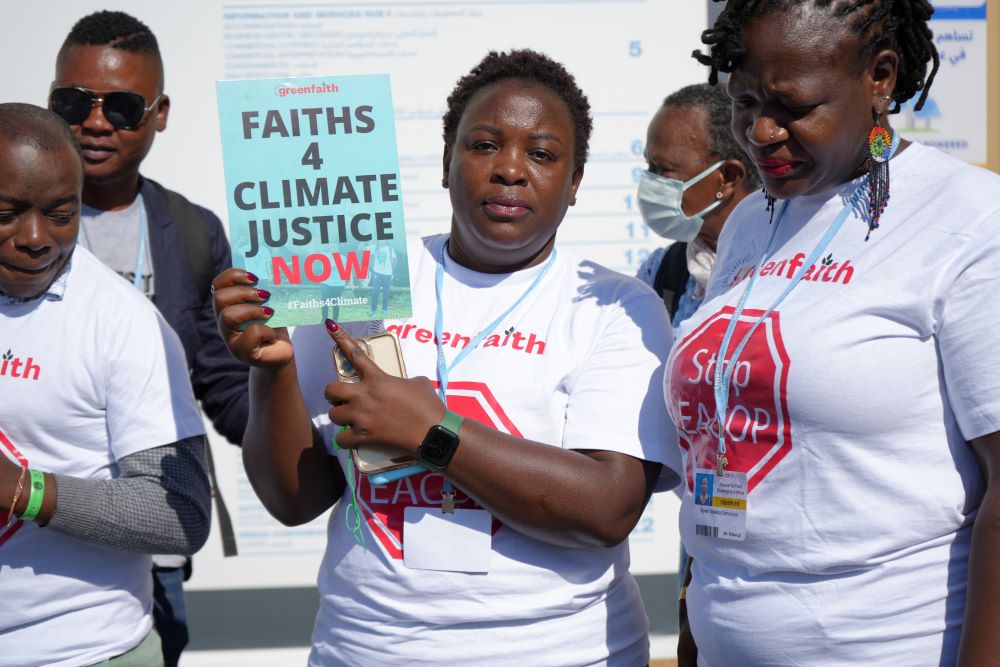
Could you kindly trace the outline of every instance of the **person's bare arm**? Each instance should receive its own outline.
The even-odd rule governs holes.
[[[466,418],[459,431],[460,445],[444,475],[508,526],[543,542],[574,547],[612,546],[624,540],[635,525],[651,493],[662,465],[612,451],[574,451],[509,435]],[[399,379],[383,373],[340,328],[331,335],[360,373],[361,382],[327,384],[326,397],[334,406],[329,412],[332,422],[353,427],[337,435],[338,445],[349,449],[375,443],[391,445],[414,455],[428,430],[442,418],[446,409],[427,378]]]
[[[974,523],[970,558],[969,563],[965,615],[959,652],[958,666],[967,667],[990,666],[996,664],[1000,649],[1000,580],[993,570],[1000,561],[1000,431],[971,440],[971,445],[975,451],[987,483],[987,489]]]
[[[250,482],[263,504],[274,517],[286,525],[298,525],[310,521],[334,504],[344,492],[345,480],[335,458],[330,456],[312,423],[299,387],[291,343],[286,329],[273,329],[260,322],[272,314],[262,304],[263,300],[243,270],[229,269],[214,280],[215,306],[220,332],[233,356],[251,365],[249,389],[250,407],[247,427],[243,440],[243,462]]]

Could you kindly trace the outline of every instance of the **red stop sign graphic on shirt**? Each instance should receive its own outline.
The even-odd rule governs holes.
[[[0,430],[0,453],[10,459],[19,466],[23,468],[28,468],[28,460],[14,445],[2,430]],[[0,512],[0,548],[23,526],[23,521],[17,520],[8,527],[6,527],[9,521],[9,514]],[[27,480],[25,480],[24,487],[27,491]]]
[[[415,475],[381,486],[370,485],[367,477],[356,472],[357,501],[369,528],[389,555],[396,559],[403,559],[403,539],[404,511],[407,506],[432,507],[441,507],[444,476],[435,472],[427,472]],[[474,420],[516,437],[523,437],[485,384],[476,382],[453,382],[448,385],[448,408],[468,419]],[[480,507],[458,488],[454,488],[456,509],[471,509]],[[492,528],[494,535],[502,524],[494,518]]]
[[[731,376],[725,427],[726,456],[729,470],[747,473],[748,491],[752,491],[787,454],[793,446],[786,397],[789,361],[782,339],[778,312],[772,312],[756,329],[737,360]],[[693,489],[694,468],[715,468],[719,429],[714,392],[714,376],[721,342],[735,309],[728,306],[710,317],[675,346],[668,367],[669,405],[678,430],[680,445],[688,451],[686,476],[689,488]],[[728,357],[764,311],[744,310],[737,324],[729,346]]]

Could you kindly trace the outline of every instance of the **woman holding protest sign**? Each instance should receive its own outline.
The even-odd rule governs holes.
[[[493,52],[457,83],[444,118],[444,185],[450,192],[453,211],[451,234],[430,237],[410,246],[414,316],[388,326],[399,337],[408,371],[416,379],[402,380],[383,374],[339,325],[329,321],[326,328],[360,374],[360,383],[326,384],[324,403],[308,374],[332,375],[329,340],[322,328],[299,329],[293,345],[286,332],[258,324],[240,325],[263,316],[250,280],[238,269],[222,274],[215,282],[220,328],[234,355],[253,365],[251,398],[254,408],[244,446],[244,461],[256,490],[273,515],[292,525],[311,520],[339,500],[330,520],[328,550],[319,579],[322,603],[313,637],[312,664],[405,664],[638,665],[648,661],[646,620],[634,580],[628,574],[628,536],[653,490],[675,484],[671,454],[672,429],[657,402],[664,358],[672,340],[661,301],[639,282],[554,249],[556,232],[581,183],[591,127],[588,102],[564,67],[535,51]],[[331,459],[325,446],[334,438],[342,449],[386,443],[415,456],[429,471],[378,487],[354,470],[344,450]]]
[[[1000,323],[993,304],[1000,289],[1000,178],[930,148],[902,140],[884,116],[918,94],[917,110],[926,98],[939,61],[927,22],[933,10],[928,2],[860,2],[808,0],[729,1],[713,28],[702,35],[711,52],[695,54],[713,72],[728,71],[734,135],[756,164],[767,193],[747,198],[730,217],[720,237],[718,259],[701,309],[681,326],[667,373],[667,399],[684,449],[689,483],[680,513],[683,542],[695,560],[686,605],[701,665],[761,664],[994,665],[1000,645],[1000,582],[990,569],[1000,556],[996,525],[1000,517],[1000,380],[995,371],[1000,360],[992,333]],[[711,480],[712,507],[697,506],[691,484],[703,476]]]

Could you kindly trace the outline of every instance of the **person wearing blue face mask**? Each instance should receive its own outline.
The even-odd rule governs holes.
[[[731,133],[731,102],[723,87],[697,84],[684,87],[667,96],[648,126],[645,152],[648,170],[642,173],[637,194],[638,205],[644,221],[653,232],[674,243],[654,251],[640,267],[636,276],[651,286],[662,297],[675,331],[681,322],[694,313],[702,301],[716,255],[716,244],[724,223],[740,201],[760,187],[759,175]],[[696,649],[687,624],[686,605],[682,597],[679,607],[679,632],[678,655],[683,664],[695,664]],[[686,585],[690,567],[687,554],[682,544],[680,555],[681,587]]]
[[[731,134],[731,102],[722,87],[699,84],[681,88],[667,97],[649,124],[644,154],[648,164],[648,171],[642,173],[637,194],[638,206],[644,221],[655,234],[676,242],[654,251],[637,272],[637,277],[653,287],[663,299],[675,327],[697,309],[714,262],[717,239],[726,219],[744,197],[760,187],[759,176]]]

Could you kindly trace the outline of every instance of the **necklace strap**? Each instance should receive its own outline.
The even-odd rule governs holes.
[[[436,269],[436,309],[434,329],[437,355],[438,396],[447,407],[446,391],[450,372],[480,345],[524,300],[539,284],[553,266],[557,253],[554,246],[544,265],[524,292],[502,313],[476,335],[457,355],[450,364],[446,363],[442,341],[443,325],[443,291],[445,254],[450,240],[446,240],[442,245]]]

